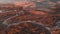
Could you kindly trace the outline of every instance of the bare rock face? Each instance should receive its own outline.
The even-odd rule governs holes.
[[[6,4],[0,4],[0,33],[3,34],[60,34],[60,3],[57,1],[52,2],[54,1],[52,0],[45,0],[47,1],[43,0],[42,1],[40,0],[34,0],[32,1],[28,0],[31,2],[29,2],[26,0],[26,2],[22,3],[24,2],[20,3],[22,2],[15,2],[11,4],[12,3]],[[22,0],[22,1],[23,1],[24,0]],[[40,2],[39,3],[39,1],[40,1]]]
[[[15,23],[17,24],[12,24],[8,26],[7,30],[3,31],[6,33],[4,34],[51,34],[49,30],[47,30],[44,26],[36,24],[32,22],[28,22],[24,21],[26,22]]]

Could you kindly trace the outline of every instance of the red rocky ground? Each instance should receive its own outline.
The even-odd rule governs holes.
[[[37,9],[34,2],[30,3],[26,2],[28,3],[22,3],[22,6],[20,6],[19,2],[17,2],[15,3],[10,6],[6,5],[7,6],[0,7],[1,12],[0,13],[0,33],[3,34],[60,34],[60,27],[57,25],[60,23],[58,23],[60,20],[60,11],[59,13],[60,9],[59,11],[60,7],[59,3],[55,3],[54,5],[50,7],[50,10],[39,10],[42,8],[38,9]],[[30,5],[30,9],[29,7]],[[51,5],[51,2],[50,3]],[[45,8],[45,7],[44,6],[44,8]]]

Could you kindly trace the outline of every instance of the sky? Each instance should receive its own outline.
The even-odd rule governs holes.
[[[14,2],[21,1],[21,2],[25,0],[0,0],[0,2],[6,2],[4,3],[10,2]]]

